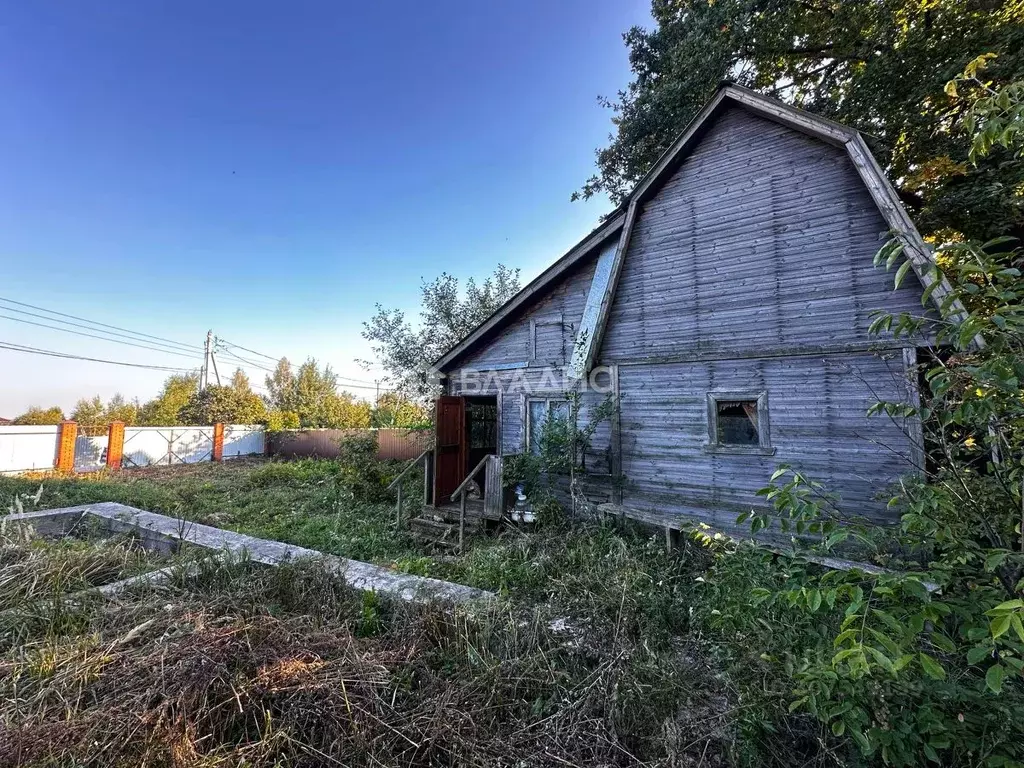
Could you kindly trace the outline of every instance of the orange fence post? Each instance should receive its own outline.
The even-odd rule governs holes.
[[[120,469],[122,464],[125,430],[125,423],[121,421],[112,421],[108,427],[108,440],[106,456],[106,466],[111,469]]]
[[[224,423],[217,423],[213,425],[213,437],[212,460],[218,462],[223,461],[224,435]]]
[[[74,471],[77,430],[77,423],[73,421],[62,421],[59,426],[56,470],[70,473]]]

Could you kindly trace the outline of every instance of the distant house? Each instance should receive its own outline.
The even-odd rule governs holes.
[[[917,420],[865,415],[877,398],[913,402],[917,397],[915,340],[868,334],[873,311],[921,313],[930,254],[859,132],[729,84],[723,86],[615,213],[437,362],[446,390],[438,402],[432,504],[442,507],[481,458],[536,450],[536,437],[546,419],[567,414],[567,394],[577,380],[590,381],[582,396],[581,419],[612,392],[616,412],[596,433],[586,460],[594,499],[611,501],[628,516],[667,527],[700,520],[722,530],[734,526],[737,514],[765,503],[756,494],[780,463],[793,465],[841,495],[846,511],[882,521],[892,518],[878,494],[902,475],[923,469],[922,430]],[[901,236],[914,272],[894,291],[892,274],[873,266],[873,256],[891,231]],[[937,305],[949,289],[940,284],[931,295]]]
[[[0,417],[0,426],[8,425],[13,424],[13,420]]]

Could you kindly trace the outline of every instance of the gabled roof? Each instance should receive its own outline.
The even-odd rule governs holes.
[[[586,346],[581,352],[582,372],[587,372],[596,364],[634,225],[644,203],[651,198],[679,167],[721,113],[731,106],[737,105],[758,116],[784,125],[817,139],[844,149],[890,229],[903,243],[905,255],[922,285],[927,289],[935,280],[930,268],[934,263],[930,251],[859,132],[846,126],[788,105],[745,88],[725,83],[702,109],[638,184],[612,217],[502,307],[436,363],[437,368],[443,370],[511,320],[513,314],[555,279],[617,232],[618,242],[610,270],[610,276],[599,306],[594,331],[585,341]],[[951,289],[942,279],[930,296],[940,310]],[[962,314],[963,307],[955,302],[951,308],[954,315]]]
[[[510,321],[517,311],[575,265],[597,251],[604,244],[617,235],[624,221],[624,214],[617,209],[609,218],[575,245],[557,261],[499,308],[489,317],[474,329],[469,335],[437,361],[433,366],[442,372],[459,358],[471,351]]]

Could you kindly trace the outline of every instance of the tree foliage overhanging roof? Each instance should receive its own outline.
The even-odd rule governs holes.
[[[996,85],[1021,78],[1024,69],[1024,4],[1019,0],[877,0],[873,2],[843,2],[839,0],[653,0],[652,11],[657,26],[651,31],[636,26],[624,35],[634,76],[629,86],[605,104],[614,110],[615,133],[608,146],[597,151],[597,172],[576,195],[586,197],[603,192],[619,203],[713,94],[716,84],[725,78],[839,122],[874,137],[872,148],[923,234],[987,238],[1007,233],[1024,234],[1024,209],[1021,199],[1024,171],[996,153],[974,168],[966,162],[966,130],[943,86],[981,52],[999,54],[985,73]]]

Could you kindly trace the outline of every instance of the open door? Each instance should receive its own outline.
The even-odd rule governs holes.
[[[437,399],[434,483],[434,506],[440,506],[451,502],[451,494],[463,480],[467,470],[466,463],[465,417],[466,411],[465,398],[456,396],[442,396]]]

